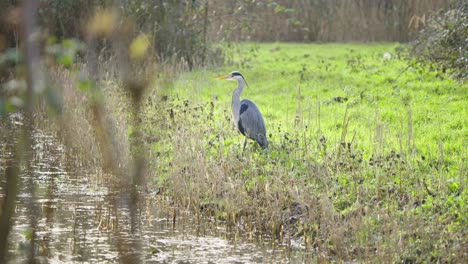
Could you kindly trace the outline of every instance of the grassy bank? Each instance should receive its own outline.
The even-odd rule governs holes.
[[[400,44],[246,44],[228,46],[230,57],[225,67],[186,73],[160,85],[164,90],[151,94],[142,114],[144,135],[149,152],[150,170],[148,177],[181,208],[188,208],[203,221],[224,221],[234,237],[243,236],[254,239],[268,239],[287,243],[292,238],[298,239],[321,258],[393,262],[460,261],[467,259],[466,246],[468,206],[466,200],[468,128],[468,86],[447,78],[443,73],[430,71],[428,67],[408,60]],[[243,138],[230,123],[230,97],[236,83],[216,81],[215,76],[226,74],[233,70],[242,71],[249,85],[241,96],[255,102],[264,116],[271,149],[266,155],[255,144],[250,145],[245,157],[241,157]],[[391,58],[383,58],[386,52],[391,53]]]

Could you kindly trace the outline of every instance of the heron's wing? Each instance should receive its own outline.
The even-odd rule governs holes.
[[[262,116],[259,110],[255,104],[247,99],[241,101],[239,124],[238,122],[238,127],[240,131],[243,135],[247,135],[248,137],[253,139],[259,143],[263,148],[267,144],[265,124]]]

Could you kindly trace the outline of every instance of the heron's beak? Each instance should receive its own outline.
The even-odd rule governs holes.
[[[215,79],[219,80],[224,80],[228,78],[230,76],[228,75],[224,76],[220,76]]]

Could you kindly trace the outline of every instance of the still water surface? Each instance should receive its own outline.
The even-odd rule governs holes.
[[[125,258],[132,263],[296,263],[313,262],[313,258],[299,246],[291,248],[266,241],[262,242],[240,238],[234,240],[222,224],[207,218],[199,223],[188,211],[178,209],[175,224],[172,217],[175,210],[165,198],[150,190],[141,191],[136,206],[131,206],[128,192],[123,191],[113,194],[107,181],[74,163],[68,162],[64,148],[55,137],[36,130],[34,136],[31,175],[22,175],[20,192],[17,202],[13,225],[9,239],[9,263],[21,263],[25,261],[29,244],[31,218],[35,219],[37,234],[35,239],[37,259],[39,263],[114,263]],[[11,155],[6,152],[5,142],[0,140],[0,187],[0,201],[5,198],[5,162]],[[34,184],[34,199],[31,199],[31,189],[27,189],[31,179]],[[31,200],[36,213],[31,214]]]

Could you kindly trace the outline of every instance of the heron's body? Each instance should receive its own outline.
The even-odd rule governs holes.
[[[251,139],[255,141],[264,149],[266,149],[268,145],[266,134],[265,124],[262,116],[259,110],[255,104],[251,101],[247,99],[240,100],[240,95],[242,92],[245,85],[245,81],[242,75],[238,72],[233,72],[228,75],[220,78],[224,79],[233,80],[237,80],[238,84],[237,88],[234,91],[232,97],[232,116],[233,122],[236,126],[241,134],[245,136],[244,151],[247,141],[247,139]]]

